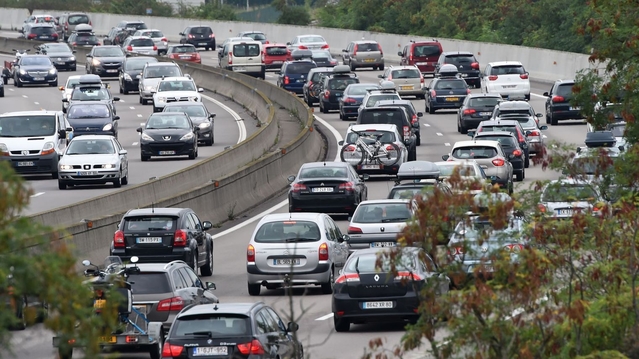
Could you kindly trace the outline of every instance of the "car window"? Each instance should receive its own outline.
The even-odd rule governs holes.
[[[418,69],[397,69],[399,70],[394,70],[390,73],[392,73],[392,78],[395,79],[405,79],[416,78],[420,78],[421,75]]]
[[[175,81],[161,81],[158,87],[158,92],[173,91],[196,91],[195,84],[191,81],[187,81],[177,80]]]
[[[541,200],[544,202],[562,202],[585,201],[592,201],[597,198],[597,194],[591,186],[587,185],[576,184],[574,185],[570,184],[552,183],[543,192]]]
[[[371,107],[375,106],[378,101],[388,100],[401,99],[399,95],[396,93],[392,93],[390,94],[378,94],[370,95],[367,100],[366,103],[366,107]]]
[[[345,91],[345,95],[350,96],[361,96],[366,94],[368,89],[379,89],[379,86],[363,85],[350,84]]]
[[[263,310],[265,314],[269,315],[276,324],[280,331],[286,331],[286,327],[284,323],[276,312],[271,308],[266,307]]]
[[[134,283],[131,287],[132,293],[133,295],[140,294],[151,294],[168,293],[172,292],[167,273],[163,272],[154,273],[150,272],[140,272],[138,273],[131,273],[127,280]]]
[[[102,87],[76,87],[72,93],[71,100],[85,101],[106,100],[110,99],[110,95],[108,90]]]
[[[463,159],[486,159],[495,157],[498,153],[497,149],[493,147],[483,146],[469,146],[465,147],[459,147],[454,149],[452,153],[452,157]]]
[[[108,106],[104,105],[86,105],[82,104],[82,105],[71,106],[67,112],[67,118],[73,119],[84,118],[104,118],[109,117],[110,113]]]
[[[187,106],[166,106],[163,112],[180,112],[188,114],[191,118],[196,117],[206,117],[206,111],[202,106],[196,105]]]
[[[507,65],[505,66],[496,66],[492,67],[490,75],[512,75],[525,74],[525,71],[522,65]]]
[[[495,141],[499,142],[502,146],[503,147],[511,148],[512,147],[516,147],[515,139],[509,136],[478,136],[477,139],[480,140],[486,140]]]
[[[190,213],[189,216],[191,217],[192,221],[195,225],[195,229],[198,230],[202,230],[202,227],[201,222],[197,216],[193,213]]]
[[[255,242],[266,243],[279,243],[299,241],[310,242],[319,241],[321,238],[320,229],[316,223],[309,221],[289,220],[287,221],[279,221],[264,223],[257,231],[254,238]]]
[[[188,120],[184,115],[180,114],[165,116],[167,115],[157,116],[151,116],[147,122],[146,129],[170,129],[174,128],[185,129],[192,128]]]
[[[141,72],[146,64],[152,62],[158,62],[154,59],[145,59],[143,60],[133,60],[135,61],[127,60],[125,63],[125,69],[128,71],[139,71]]]
[[[129,45],[131,46],[144,47],[150,47],[154,46],[154,43],[152,39],[148,38],[146,39],[133,39],[131,40]]]
[[[25,137],[46,136],[50,136],[54,134],[56,130],[55,124],[56,120],[55,115],[49,116],[36,116],[32,117],[24,116],[8,116],[0,118],[0,137]]]
[[[498,126],[493,126],[489,125],[487,126],[481,126],[478,130],[478,132],[502,132],[500,131],[510,132],[516,135],[517,135],[517,130],[515,126],[504,126],[506,125]]]
[[[389,272],[391,269],[391,260],[385,256],[380,258],[376,253],[365,253],[367,254],[352,255],[344,269],[345,271],[350,273],[365,272],[371,273],[372,272]],[[397,271],[415,270],[413,256],[405,253],[394,263]],[[378,263],[378,258],[379,260],[381,263]],[[381,266],[377,265],[381,264]]]
[[[471,64],[477,62],[474,56],[475,55],[465,54],[461,54],[457,55],[446,55],[444,63],[447,64],[452,64],[458,67],[464,66],[468,68],[469,68]]]
[[[176,290],[183,289],[188,287],[184,279],[178,270],[174,270],[171,276],[173,281],[174,289]]]
[[[440,80],[436,82],[434,89],[438,90],[455,89],[464,89],[467,87],[464,80],[459,81],[457,80]]]
[[[256,324],[257,330],[259,334],[266,334],[268,331],[268,326],[266,318],[260,313],[257,313],[255,317]]]
[[[497,105],[501,100],[500,98],[494,97],[477,97],[475,98],[470,98],[468,106],[473,107],[493,107]]]
[[[414,56],[418,57],[435,56],[435,55],[439,56],[441,53],[439,46],[435,45],[417,45],[413,48],[413,52]]]
[[[264,319],[263,324],[264,322],[264,329],[265,333],[274,333],[279,331],[279,329],[278,325],[276,321],[266,310],[266,307],[258,312],[258,315],[261,315]]]
[[[70,15],[67,20],[69,25],[87,24],[90,22],[88,16],[83,14],[80,14],[76,15]]]
[[[330,90],[334,90],[341,91],[345,90],[348,85],[359,82],[357,78],[334,78],[329,80],[329,84],[328,89]]]
[[[192,27],[190,31],[191,34],[195,34],[207,36],[213,33],[210,27]]]
[[[427,194],[431,193],[434,187],[429,185],[421,187],[398,187],[391,189],[389,196],[390,199],[413,199],[416,195],[421,194]]]
[[[357,208],[353,217],[353,222],[360,223],[384,223],[405,222],[412,216],[406,203],[372,203],[370,204],[360,204]]]
[[[85,140],[78,137],[75,141],[71,141],[66,151],[66,155],[94,154],[115,154],[115,149],[112,142],[109,140]]]
[[[182,267],[178,269],[184,280],[186,287],[196,287],[196,280],[192,277],[186,271],[186,267]]]
[[[569,98],[572,97],[572,92],[573,84],[569,83],[565,84],[558,85],[555,92],[553,95],[560,96],[565,98]]]
[[[191,280],[186,280],[187,283],[193,282],[195,287],[203,287],[202,282],[195,272],[189,267],[184,267],[180,269],[182,274],[186,274],[190,279]]]
[[[55,29],[53,27],[43,26],[38,26],[36,27],[32,27],[31,29],[31,33],[38,35],[47,35],[55,33]]]
[[[320,36],[303,36],[305,37],[300,37],[299,40],[300,43],[311,43],[326,42],[324,38]]]
[[[372,144],[375,139],[379,139],[379,141],[383,143],[387,143],[396,142],[397,140],[394,132],[386,131],[363,131],[359,132],[365,136],[363,140],[368,143],[369,142]],[[345,143],[356,143],[359,136],[358,134],[353,132],[349,132],[346,139]]]
[[[34,57],[24,56],[26,57],[22,57],[21,63],[22,65],[37,66],[52,66],[50,59],[47,57]]]
[[[303,167],[300,171],[298,178],[301,179],[327,178],[338,178],[340,179],[347,178],[347,172],[346,168],[342,166],[334,167],[326,166],[321,167]]]
[[[179,337],[192,336],[196,333],[203,332],[210,332],[213,337],[222,337],[249,336],[251,332],[250,319],[246,316],[242,315],[224,314],[201,314],[199,315],[193,315],[183,316],[176,320],[173,325],[171,336]]]
[[[289,74],[300,74],[307,75],[312,68],[316,68],[317,66],[315,63],[311,62],[292,62],[294,63],[289,63],[286,68],[286,73]]]
[[[195,224],[192,219],[189,215],[185,215],[187,216],[184,216],[184,225],[186,229],[193,230],[195,229]]]
[[[185,45],[183,46],[174,46],[170,48],[170,52],[173,53],[195,53],[196,51],[195,47],[193,46]]]
[[[337,238],[336,237],[334,231],[334,229],[327,219],[325,217],[324,221],[324,225],[327,239],[330,241],[336,241]]]
[[[123,57],[125,56],[121,49],[118,47],[94,47],[93,51],[93,55],[96,57]]]
[[[356,44],[356,51],[361,52],[368,52],[379,51],[379,48],[377,43],[359,43],[361,44]]]
[[[169,216],[141,216],[137,217],[127,217],[124,219],[124,223],[123,227],[125,232],[130,231],[162,231],[175,230],[177,226],[177,217]]]
[[[405,124],[404,114],[402,110],[398,109],[393,109],[389,108],[388,110],[381,110],[361,111],[358,119],[358,123],[365,124],[393,124],[397,125],[400,130]]]
[[[438,167],[440,171],[440,177],[450,177],[458,167],[459,175],[462,176],[473,177],[477,175],[474,166],[469,165],[447,164],[439,164]]]
[[[234,57],[255,57],[260,55],[260,45],[256,44],[235,44],[232,51]]]
[[[272,56],[280,56],[287,55],[287,48],[284,46],[272,46],[266,48],[266,54]]]

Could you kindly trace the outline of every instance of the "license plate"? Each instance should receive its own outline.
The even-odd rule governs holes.
[[[274,265],[299,265],[301,264],[301,260],[299,258],[296,258],[292,259],[274,259],[273,262]]]
[[[116,343],[117,341],[116,337],[114,336],[101,336],[103,337],[99,337],[99,341],[105,343]]]
[[[138,237],[137,239],[136,237],[136,242],[141,244],[158,243],[162,243],[162,238],[160,237]]]
[[[202,356],[223,355],[228,355],[228,347],[224,346],[220,346],[218,347],[197,347],[193,348],[193,356]]]
[[[341,97],[342,95],[342,93],[335,93],[335,97]]]
[[[95,175],[98,173],[95,171],[80,171],[82,172],[77,172],[77,175],[80,176],[90,176]]]
[[[379,302],[364,302],[363,305],[363,309],[382,309],[393,308],[393,302],[391,301],[383,301]]]
[[[483,116],[491,116],[492,114],[492,112],[480,112],[480,115]]]
[[[468,77],[468,74],[464,73],[463,74],[462,72],[461,77]]]
[[[503,85],[505,86],[501,86],[504,88],[514,88],[518,85]]]
[[[304,83],[305,81],[305,79],[298,79],[297,82],[300,83]]]
[[[331,187],[317,187],[312,189],[312,192],[333,192],[334,189]]]
[[[455,102],[459,101],[459,98],[455,97],[447,97],[446,100],[448,102]]]
[[[426,62],[417,62],[416,65],[428,65],[428,63]]]
[[[366,170],[376,169],[380,169],[382,167],[379,165],[363,165],[362,164],[361,169]]]
[[[207,43],[200,43],[197,45],[203,46],[207,45]]]
[[[94,303],[93,307],[97,309],[101,309],[106,307],[106,303],[107,301],[103,299],[96,299],[94,302]]]
[[[33,80],[36,81],[44,81],[44,78],[42,77],[34,77]]]
[[[375,242],[371,243],[371,248],[379,248],[392,247],[396,246],[396,243],[394,242]]]
[[[56,64],[60,65],[64,65],[66,63],[64,62],[56,62]]]
[[[233,71],[238,72],[242,72],[246,71],[246,69],[242,67],[233,67]]]
[[[159,151],[159,155],[175,155],[175,151]]]
[[[105,71],[108,73],[115,73],[119,71],[116,69],[109,69]]]
[[[189,56],[180,56],[181,59],[188,59],[191,57]]]
[[[17,162],[17,166],[20,167],[28,167],[35,166],[34,162],[30,161],[26,161],[22,162]]]
[[[363,61],[368,62],[373,62],[376,60],[372,59],[366,59]]]
[[[571,209],[559,209],[561,210],[557,210],[558,215],[571,215],[573,214],[573,210]]]
[[[570,111],[576,111],[580,110],[580,107],[570,107],[570,109],[569,107]]]
[[[400,86],[400,89],[403,90],[411,90],[415,87],[413,86]]]

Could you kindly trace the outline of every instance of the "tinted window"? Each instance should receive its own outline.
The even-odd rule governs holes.
[[[67,117],[71,119],[86,118],[104,118],[109,116],[110,112],[106,105],[83,105],[71,106],[68,110]]]
[[[208,35],[212,34],[212,31],[210,27],[195,27],[191,29],[190,33],[193,34],[204,35]]]
[[[132,289],[132,295],[141,294],[155,294],[172,292],[167,273],[160,272],[162,273],[133,273],[129,275],[128,281],[133,282]]]
[[[171,48],[171,52],[174,53],[192,53],[196,52],[196,50],[194,46],[175,46]]]
[[[99,57],[124,57],[124,53],[122,51],[119,47],[95,47],[93,52],[94,56]]]
[[[425,192],[430,193],[434,188],[434,186],[425,186],[421,188],[417,187],[401,188],[396,188],[392,189],[389,197],[392,199],[413,199],[417,195],[421,194],[425,194]]]
[[[516,120],[521,124],[523,128],[530,128],[537,127],[537,124],[533,117],[527,116],[529,117],[516,117],[508,116],[507,119],[510,120]]]
[[[379,87],[380,86],[372,85],[374,86],[368,85],[360,85],[362,86],[354,85],[349,85],[345,91],[345,95],[360,96],[362,96],[366,94],[368,89],[378,89]]]
[[[300,169],[299,179],[327,178],[347,178],[347,169],[344,167],[331,167],[325,166],[323,167],[309,167]]]
[[[287,54],[287,48],[283,46],[282,47],[278,47],[272,46],[274,47],[270,47],[266,48],[266,53],[267,55],[276,56],[282,56]]]
[[[258,33],[247,33],[249,34],[244,34],[243,37],[249,37],[253,39],[258,41],[265,40],[266,40],[266,38],[264,34]]]
[[[53,27],[47,27],[42,26],[38,27],[32,27],[31,29],[31,33],[38,35],[49,35],[55,33],[55,31]]]
[[[385,131],[363,131],[359,133],[364,134],[365,138],[364,137],[365,142],[372,142],[376,139],[383,143],[389,143],[397,141],[393,132]],[[355,143],[359,135],[353,132],[347,134],[346,143]],[[367,137],[369,141],[366,140]]]
[[[47,136],[53,135],[56,129],[55,123],[57,119],[52,115],[50,116],[36,116],[32,117],[26,116],[9,116],[0,118],[0,137],[24,137]]]
[[[138,30],[146,29],[148,28],[146,24],[144,23],[129,23],[124,27],[128,28],[132,28]]]
[[[353,83],[357,83],[358,79],[348,77],[350,78],[334,78],[330,80],[329,79],[329,84],[328,88],[331,90],[341,90],[341,91],[345,90],[347,86]]]
[[[169,107],[165,107],[164,112],[182,112],[186,113],[191,117],[206,117],[206,112],[204,108],[200,106],[167,106]]]
[[[131,40],[130,45],[131,46],[138,46],[142,47],[143,46],[148,47],[152,47],[154,46],[154,42],[150,38],[148,39],[135,39]]]
[[[492,67],[491,70],[491,75],[509,75],[524,74],[525,72],[523,66],[519,65],[511,65],[507,66],[500,66]]]
[[[160,78],[164,76],[167,77],[177,77],[181,76],[179,68],[176,66],[154,66],[152,67],[147,67],[144,74],[144,78]]]
[[[515,141],[512,137],[508,136],[480,136],[476,138],[479,140],[484,140],[495,141],[499,142],[502,146],[503,147],[515,147]]]
[[[458,67],[463,66],[467,68],[473,63],[477,62],[474,56],[472,55],[449,55],[445,57],[444,63],[448,64],[452,64]]]
[[[256,44],[237,44],[233,45],[233,56],[236,57],[255,57],[260,55],[260,45]]]
[[[402,69],[400,70],[393,70],[392,73],[392,78],[395,79],[419,78],[420,78],[420,73],[418,69]]]
[[[170,336],[182,337],[195,335],[192,333],[209,332],[215,337],[224,336],[243,336],[250,335],[250,319],[245,316],[228,314],[216,315],[205,314],[196,316],[183,316],[176,320],[174,324],[175,328]]]
[[[434,89],[438,90],[445,89],[465,89],[467,86],[464,80],[441,80],[436,82]]]
[[[95,35],[79,33],[75,38],[74,41],[79,42],[86,42],[97,43],[98,41],[97,37]]]
[[[457,148],[452,152],[452,156],[456,158],[465,159],[485,159],[495,157],[498,153],[496,149],[492,147],[480,146],[470,146],[468,147],[461,147]]]
[[[348,261],[345,271],[350,272],[380,272],[389,272],[391,269],[391,260],[387,258],[382,259],[381,268],[377,267],[378,261],[378,256],[374,253],[369,254],[365,254],[354,256]],[[406,270],[413,270],[415,269],[413,256],[405,252],[401,257],[401,262],[395,263],[397,271]]]
[[[158,88],[158,92],[175,91],[196,91],[195,84],[191,81],[183,81],[177,80],[179,81],[163,81],[159,84]]]
[[[554,95],[561,96],[565,98],[569,98],[572,97],[572,90],[573,84],[562,84],[557,87]]]
[[[46,57],[30,57],[26,56],[28,57],[22,57],[21,65],[38,66],[52,66],[50,59]]]
[[[585,185],[579,185],[559,184],[555,183],[548,186],[544,191],[542,195],[542,201],[547,202],[562,202],[585,201],[591,201],[596,199],[597,197],[596,193],[592,187]]]
[[[291,63],[286,66],[286,73],[289,74],[302,74],[306,75],[309,73],[310,69],[317,67],[315,63],[309,62],[293,62],[295,63]]]
[[[587,175],[596,174],[601,174],[607,171],[614,171],[613,163],[617,161],[618,157],[609,157],[609,159],[613,164],[606,168],[602,168],[602,163],[601,159],[593,157],[582,157],[580,158],[575,158],[570,167],[576,172],[582,174],[589,174]]]
[[[310,80],[314,82],[319,82],[321,77],[327,73],[321,72],[314,72]]]
[[[517,135],[517,131],[515,127],[516,126],[481,126],[478,132],[499,132],[503,131],[510,132],[516,135]]]
[[[452,164],[450,165],[446,164],[437,165],[440,170],[440,177],[450,177],[458,167],[460,176],[465,176],[476,177],[475,166],[459,165]]]
[[[494,97],[479,97],[475,98],[470,98],[468,106],[473,107],[493,107],[497,105],[501,100],[500,98]]]
[[[124,231],[161,231],[174,230],[177,226],[177,217],[165,216],[144,216],[140,217],[129,217],[125,218],[124,225]]]
[[[73,90],[72,96],[72,100],[86,101],[101,100],[106,100],[110,99],[108,90],[104,88],[90,87],[79,87]]]
[[[51,44],[46,46],[46,50],[50,52],[69,52],[71,51],[68,45],[63,43],[59,43],[57,44]]]
[[[411,117],[417,113],[414,111],[414,107],[410,104],[385,104],[383,105],[378,106],[381,107],[400,107],[404,108]]]
[[[377,43],[363,43],[361,44],[356,44],[355,48],[359,53],[359,51],[364,52],[379,51],[379,48]]]
[[[322,42],[320,43],[326,42],[322,37],[316,36],[309,36],[305,37],[302,37],[299,39],[300,43],[315,43]]]
[[[438,56],[442,53],[438,45],[418,45],[414,47],[413,51],[413,55],[417,57]]]
[[[608,126],[608,130],[612,132],[615,137],[623,137],[625,133],[626,126],[625,123],[624,124],[620,124],[612,125]]]
[[[391,110],[384,110],[366,111],[362,111],[358,119],[358,123],[365,124],[393,124],[397,125],[399,130],[401,130],[405,124],[402,110],[396,109]]]
[[[67,21],[69,25],[88,24],[89,20],[88,16],[83,14],[78,14],[80,15],[70,15]]]
[[[83,140],[79,139],[75,141],[71,141],[65,155],[90,154],[115,154],[115,149],[112,142],[109,140]]]
[[[389,94],[377,94],[369,96],[367,101],[366,103],[366,107],[370,107],[375,106],[375,105],[378,101],[387,100],[401,99],[399,95],[396,93],[393,93]]]
[[[185,129],[192,128],[187,118],[183,115],[179,115],[169,115],[151,116],[147,122],[146,129]]]
[[[360,204],[357,208],[352,221],[359,223],[381,223],[404,222],[412,217],[407,204],[401,203],[377,203],[373,204]]]
[[[163,33],[160,31],[144,31],[141,36],[146,36],[154,38],[163,37],[164,37]]]
[[[278,243],[290,241],[294,241],[297,239],[308,241],[317,241],[321,238],[319,226],[315,222],[307,221],[278,221],[263,224],[256,233],[255,238],[255,242],[272,243]]]

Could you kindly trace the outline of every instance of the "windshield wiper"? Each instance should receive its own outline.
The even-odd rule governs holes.
[[[167,230],[164,228],[159,228],[149,227],[151,228],[147,228],[147,230],[152,231],[156,231]]]
[[[197,331],[199,332],[186,333],[183,335],[189,336],[187,335],[201,336],[205,336],[212,337],[213,335],[214,334],[210,331]]]
[[[386,218],[382,219],[382,223],[393,222],[406,221],[407,219],[408,218],[401,217],[397,217],[395,218]]]
[[[288,242],[294,242],[311,241],[316,241],[319,239],[309,238],[305,238],[302,237],[298,238],[286,238],[285,241]]]

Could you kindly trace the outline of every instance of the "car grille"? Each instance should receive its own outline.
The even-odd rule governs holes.
[[[13,155],[25,155],[23,156],[37,154],[41,151],[37,150],[20,150],[16,151],[10,151],[10,154]],[[24,151],[26,151],[29,153],[24,153]]]
[[[81,127],[79,128],[74,128],[74,131],[76,135],[82,134],[85,133],[89,133],[102,132],[102,127]]]
[[[48,73],[48,71],[29,71],[27,72],[30,76],[35,77],[43,77],[47,75]]]
[[[191,148],[191,145],[184,143],[179,142],[181,143],[150,143],[149,146],[152,151],[176,151],[176,153]]]
[[[102,164],[93,165],[89,164],[84,164],[86,165],[72,165],[72,168],[75,169],[79,169],[90,170],[91,168],[96,169],[101,169],[105,166]]]
[[[189,98],[187,97],[167,97],[166,103],[167,102],[178,102],[189,101]]]
[[[121,67],[122,64],[117,62],[113,62],[109,63],[103,63],[103,67],[108,69],[117,68]]]

